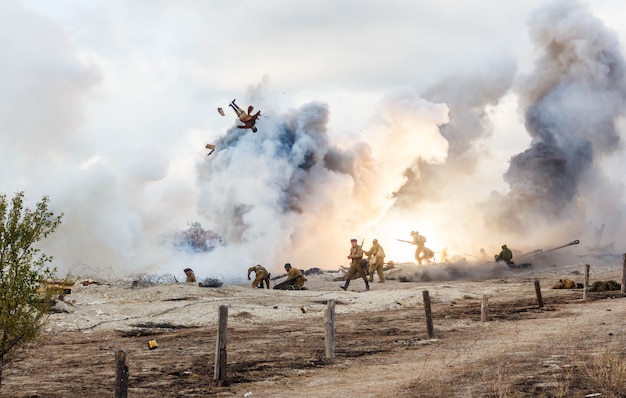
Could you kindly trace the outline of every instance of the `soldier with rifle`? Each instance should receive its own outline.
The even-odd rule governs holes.
[[[435,253],[427,253],[425,246],[426,238],[418,233],[418,231],[413,231],[410,233],[413,238],[413,241],[409,241],[405,240],[397,239],[396,240],[407,243],[412,244],[416,246],[416,250],[414,255],[416,262],[420,265],[422,265],[422,260],[426,259],[428,264],[430,262],[429,258],[433,257]],[[431,254],[430,257],[427,255]]]
[[[367,269],[369,263],[367,259],[363,259],[364,254],[361,246],[358,245],[357,239],[353,238],[351,241],[351,247],[350,252],[347,258],[351,260],[351,265],[346,275],[344,276],[345,282],[343,286],[339,286],[345,291],[346,291],[348,287],[353,276],[358,273],[359,276],[364,280],[366,287],[366,291],[370,290],[369,282],[367,278]]]

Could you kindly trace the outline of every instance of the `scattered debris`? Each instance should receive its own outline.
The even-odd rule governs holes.
[[[132,283],[131,288],[136,288],[156,285],[161,284],[165,284],[176,283],[178,282],[176,278],[173,274],[167,273],[162,275],[150,274],[139,274],[134,277]]]
[[[51,292],[54,294],[71,294],[71,287],[75,285],[75,281],[67,279],[60,280],[56,279],[54,280],[47,280],[38,290],[41,292]]]
[[[223,283],[221,280],[214,278],[207,278],[202,282],[198,284],[200,287],[217,288],[223,285]]]
[[[200,222],[193,222],[188,224],[189,228],[185,230],[174,230],[160,235],[158,244],[161,246],[170,246],[174,251],[199,252],[205,252],[213,250],[218,245],[224,245],[224,240],[220,235],[211,229],[204,230]]]
[[[149,322],[147,323],[141,323],[129,325],[130,327],[129,329],[121,330],[119,331],[123,337],[134,337],[147,336],[160,335],[165,333],[169,333],[176,330],[185,329],[189,327],[184,325],[178,324],[174,324],[166,322],[158,323]]]
[[[324,274],[324,271],[322,269],[315,267],[314,268],[310,268],[302,273],[304,273],[304,275],[320,275]]]
[[[101,285],[102,283],[97,281],[89,280],[83,280],[85,281],[81,281],[80,283],[82,286],[97,285]]]
[[[158,346],[157,341],[154,339],[152,339],[148,341],[148,346],[150,350],[156,349]]]

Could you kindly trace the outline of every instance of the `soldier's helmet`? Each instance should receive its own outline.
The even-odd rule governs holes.
[[[284,266],[285,269],[289,269],[291,268],[291,264],[290,263],[286,263]]]
[[[506,249],[507,247],[506,243],[505,245],[502,245],[502,249]]]
[[[373,243],[375,244],[379,242],[378,241],[377,239],[373,239]]]

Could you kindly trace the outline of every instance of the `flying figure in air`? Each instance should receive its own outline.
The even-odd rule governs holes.
[[[244,123],[243,127],[240,125],[236,126],[241,129],[250,129],[254,132],[257,132],[255,125],[257,119],[260,115],[260,111],[258,111],[254,114],[252,114],[253,110],[253,106],[249,106],[247,112],[244,111],[236,104],[234,99],[229,105],[235,112],[239,118],[240,121]]]

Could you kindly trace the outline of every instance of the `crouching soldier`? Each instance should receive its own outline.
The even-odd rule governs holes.
[[[270,286],[270,274],[262,265],[258,264],[258,265],[248,268],[248,280],[251,280],[250,274],[255,271],[255,278],[252,284],[252,288],[264,288],[264,282],[269,290]]]
[[[494,256],[495,261],[498,262],[504,261],[508,266],[514,265],[514,263],[512,260],[513,256],[512,251],[508,248],[506,244],[501,246],[502,249],[500,253]]]
[[[285,270],[287,273],[287,280],[275,286],[274,289],[287,290],[289,289],[294,290],[304,290],[305,288],[303,287],[307,279],[304,275],[301,270],[292,267],[290,263],[286,263],[284,266]]]

